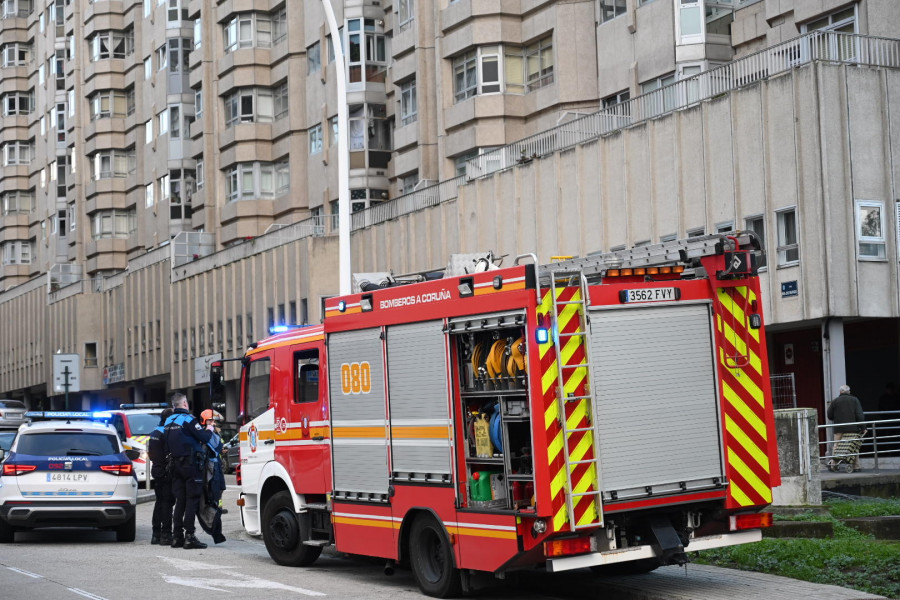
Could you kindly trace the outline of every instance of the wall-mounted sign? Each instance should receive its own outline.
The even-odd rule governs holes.
[[[781,282],[781,292],[782,298],[793,297],[798,296],[798,283],[795,279],[794,281]]]
[[[57,393],[70,392],[80,392],[80,363],[78,354],[55,354],[53,357],[53,391]]]
[[[216,353],[196,358],[194,361],[194,384],[209,383],[210,379],[210,367],[211,363],[217,360],[221,360],[223,356],[221,353]]]
[[[109,385],[115,383],[121,382],[125,380],[125,364],[124,363],[119,363],[105,367],[103,371],[103,381],[104,385]]]
[[[794,347],[792,343],[784,344],[784,365],[794,365]]]

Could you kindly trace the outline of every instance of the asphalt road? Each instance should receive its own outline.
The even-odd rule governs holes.
[[[215,546],[204,533],[199,536],[211,546],[204,550],[187,550],[156,546],[149,544],[152,502],[138,504],[137,542],[117,544],[113,533],[88,530],[42,530],[17,534],[15,543],[0,546],[0,598],[7,600],[63,600],[85,598],[97,600],[197,600],[235,598],[295,599],[309,597],[384,599],[422,599],[411,573],[399,568],[392,577],[384,576],[382,561],[327,552],[310,568],[278,567],[268,556],[261,540],[245,535],[234,503],[238,490],[232,486],[225,494],[226,505],[230,510],[223,520],[226,542]],[[499,581],[492,578],[483,579],[480,597],[497,599],[615,598],[625,600],[710,600],[714,599],[745,600],[756,599],[775,600],[877,598],[849,590],[736,571],[692,565],[685,569],[670,566],[645,576],[599,579],[587,570],[555,574],[535,573]]]

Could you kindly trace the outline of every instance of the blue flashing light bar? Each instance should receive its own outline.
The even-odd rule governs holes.
[[[280,325],[273,325],[268,328],[269,334],[272,335],[283,333],[293,330],[305,328],[310,326],[307,324],[298,325],[296,324],[284,324]]]

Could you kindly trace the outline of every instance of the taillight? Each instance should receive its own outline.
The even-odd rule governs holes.
[[[133,471],[133,467],[132,463],[124,463],[126,464],[106,465],[100,465],[101,470],[112,473],[116,475],[123,476],[128,476],[132,475]]]
[[[240,486],[242,481],[241,472],[241,466],[240,461],[235,467],[236,485]]]
[[[3,475],[8,476],[14,476],[33,471],[37,469],[37,465],[32,465],[12,463],[3,463]]]
[[[771,527],[773,524],[773,513],[762,512],[761,513],[739,514],[730,516],[730,529],[734,531],[750,529],[756,529],[764,527]]]
[[[570,538],[548,541],[544,541],[544,555],[547,557],[555,557],[587,553],[595,551],[594,537],[579,537],[577,538]]]

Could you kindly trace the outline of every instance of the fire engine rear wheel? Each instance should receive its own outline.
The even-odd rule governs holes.
[[[322,550],[321,546],[312,546],[304,545],[303,541],[309,539],[310,526],[308,514],[296,514],[291,495],[287,490],[275,494],[265,505],[263,513],[262,530],[264,541],[268,552],[276,563],[286,566],[306,566],[312,564],[319,556]]]
[[[432,517],[422,515],[414,521],[410,536],[410,557],[413,573],[422,592],[426,595],[441,598],[450,598],[459,595],[461,591],[461,574],[454,566],[453,554],[451,546],[440,524]]]

